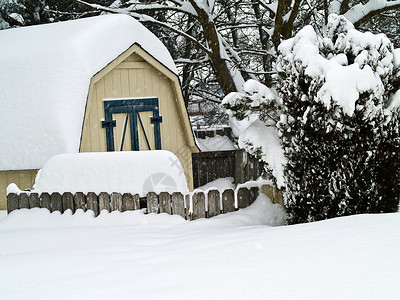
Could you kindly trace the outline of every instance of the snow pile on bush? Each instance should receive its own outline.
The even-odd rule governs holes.
[[[356,102],[362,93],[369,93],[376,98],[382,98],[394,70],[394,63],[393,46],[389,39],[383,34],[375,35],[369,32],[362,33],[356,30],[352,24],[343,17],[330,14],[328,22],[327,31],[324,37],[319,37],[310,25],[306,26],[293,38],[282,42],[279,48],[281,58],[277,65],[277,71],[286,73],[290,72],[296,75],[304,75],[306,82],[311,81],[310,87],[321,85],[317,92],[314,101],[321,101],[329,111],[332,103],[340,106],[345,114],[351,117],[354,113]]]
[[[233,134],[237,137],[238,146],[253,155],[267,164],[268,169],[274,177],[279,188],[284,185],[283,170],[285,160],[275,124],[279,119],[279,111],[278,96],[275,91],[268,88],[255,80],[249,80],[244,84],[242,92],[231,93],[225,97],[222,103],[227,110],[230,117],[230,124],[233,130]]]

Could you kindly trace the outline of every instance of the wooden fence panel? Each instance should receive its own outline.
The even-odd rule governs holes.
[[[110,204],[111,211],[118,211],[122,212],[123,210],[122,196],[120,193],[114,192],[111,195],[111,206]]]
[[[126,211],[131,211],[135,210],[135,204],[133,195],[130,193],[124,193],[122,196],[122,200],[123,210]]]
[[[194,193],[192,197],[192,202],[193,210],[192,214],[191,219],[194,220],[201,218],[205,218],[206,217],[205,202],[205,194],[202,192],[197,192],[199,193]]]
[[[149,192],[147,195],[147,209],[148,213],[158,213],[159,211],[159,207],[158,198],[157,194],[153,192]]]
[[[110,196],[109,194],[105,192],[101,192],[99,195],[99,201],[98,199],[99,205],[99,211],[106,210],[109,212],[111,211],[110,206]]]
[[[87,210],[91,210],[94,212],[95,216],[98,216],[99,214],[99,208],[98,199],[97,195],[93,192],[88,192],[86,197],[87,203]]]
[[[235,190],[229,189],[222,192],[222,199],[219,191],[214,189],[208,191],[206,196],[203,191],[185,195],[176,192],[171,195],[167,192],[163,192],[158,195],[153,192],[148,193],[145,198],[140,198],[139,194],[124,193],[126,194],[115,193],[109,194],[104,192],[99,194],[99,198],[94,192],[89,192],[86,196],[82,193],[73,194],[68,192],[61,195],[57,191],[51,194],[47,193],[43,193],[39,195],[36,193],[27,193],[15,194],[11,193],[7,195],[7,208],[9,213],[15,209],[39,207],[49,209],[50,212],[59,211],[62,213],[70,208],[74,213],[77,209],[92,210],[97,217],[103,208],[109,211],[117,210],[122,212],[147,207],[148,213],[164,213],[180,215],[188,220],[195,220],[201,218],[213,217],[221,213],[231,212],[235,211]],[[237,205],[238,209],[246,207],[253,203],[259,194],[259,187],[252,187],[250,190],[244,187],[237,190]],[[263,186],[263,191],[271,192],[275,201],[283,202],[281,192],[274,187],[267,187]]]
[[[51,206],[52,212],[57,211],[62,212],[62,199],[61,194],[57,192],[53,192],[51,195]]]
[[[41,208],[45,208],[52,212],[51,205],[51,197],[49,193],[45,192],[40,194],[40,198]]]
[[[250,202],[250,198],[252,197],[250,190],[245,187],[241,187],[237,192],[238,209],[240,209],[248,207]]]
[[[24,208],[28,209],[30,208],[29,201],[29,195],[26,193],[21,193],[20,195],[18,208],[20,209]]]
[[[182,216],[184,218],[186,217],[184,200],[184,196],[180,193],[178,192],[174,192],[172,195],[171,199],[172,205],[172,214],[174,214]]]
[[[167,192],[161,192],[159,196],[160,213],[163,213],[172,214],[171,205],[171,195]]]
[[[195,188],[206,184],[207,183],[219,178],[231,177],[235,177],[235,169],[236,151],[234,150],[232,151],[204,152],[194,153],[192,155],[193,175]]]
[[[209,191],[208,192],[208,217],[210,218],[219,215],[221,210],[220,207],[220,192],[217,190],[211,190]]]
[[[235,211],[235,204],[234,191],[231,189],[226,189],[222,194],[223,213],[226,213]]]
[[[8,214],[15,210],[17,210],[19,206],[19,198],[18,194],[14,193],[11,193],[7,195],[7,210]]]
[[[37,193],[31,193],[29,197],[30,207],[31,208],[40,208],[40,201],[39,194]]]
[[[74,212],[74,198],[72,194],[73,193],[67,192],[62,195],[62,205],[63,211],[61,212],[65,212],[68,208],[69,209],[73,212]]]
[[[259,162],[258,159],[248,154],[244,150],[223,151],[201,152],[192,154],[193,179],[195,188],[202,186],[218,178],[233,177],[235,184],[243,183],[252,180],[256,180],[264,171],[263,163]]]
[[[74,203],[75,211],[79,209],[83,209],[81,210],[86,211],[86,198],[85,194],[81,192],[77,192],[74,196]]]

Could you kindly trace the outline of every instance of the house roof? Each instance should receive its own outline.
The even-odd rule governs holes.
[[[0,127],[0,170],[40,169],[52,155],[63,153],[78,153],[85,107],[91,78],[131,46],[137,44],[173,73],[177,73],[175,65],[168,51],[159,39],[133,18],[125,15],[104,15],[95,17],[57,23],[12,29],[0,31],[0,119],[2,123]]]

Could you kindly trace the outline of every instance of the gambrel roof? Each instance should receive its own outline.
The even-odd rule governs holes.
[[[176,67],[168,51],[158,38],[137,21],[126,15],[105,15],[71,21],[6,30],[0,31],[0,119],[2,123],[0,127],[0,170],[40,169],[52,155],[63,153],[79,153],[80,140],[86,102],[90,84],[92,77],[133,45],[138,45],[173,74],[177,74]]]

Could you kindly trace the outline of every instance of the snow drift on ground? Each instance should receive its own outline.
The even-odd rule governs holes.
[[[400,295],[400,235],[397,229],[400,225],[400,214],[360,215],[300,225],[274,227],[270,226],[275,213],[268,213],[272,205],[259,198],[254,206],[240,211],[212,218],[188,222],[177,216],[148,214],[144,216],[143,211],[103,213],[96,219],[91,212],[71,214],[50,213],[44,209],[36,209],[15,211],[0,221],[0,286],[2,299],[175,299],[394,299]]]
[[[1,54],[0,59],[0,118],[2,122],[0,129],[0,139],[2,143],[0,149],[0,170],[40,169],[51,156],[58,154],[79,152],[82,125],[90,81],[93,76],[135,43],[139,45],[173,72],[178,72],[168,51],[159,39],[136,20],[126,15],[117,15],[113,14],[43,25],[25,27],[0,31]]]
[[[73,193],[80,192],[86,193],[90,192],[94,192],[98,194],[101,192],[139,193],[143,197],[150,191],[158,193],[165,191],[171,193],[176,192],[189,193],[184,172],[179,160],[173,153],[163,150],[157,150],[155,151],[134,151],[91,153],[59,154],[49,159],[45,165],[39,172],[36,178],[33,191],[38,193],[45,192],[61,192],[59,193],[69,192]],[[8,193],[17,191],[12,186],[9,186]]]

